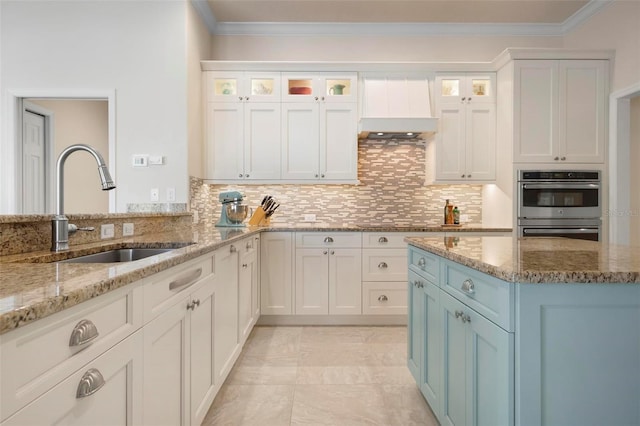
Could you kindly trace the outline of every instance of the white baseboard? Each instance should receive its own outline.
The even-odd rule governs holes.
[[[277,325],[290,326],[339,325],[376,326],[407,325],[407,315],[261,315],[257,322],[257,325]]]

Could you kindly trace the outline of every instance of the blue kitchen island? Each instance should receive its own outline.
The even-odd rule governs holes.
[[[640,425],[640,248],[613,246],[595,242],[558,238],[462,237],[409,238],[409,270],[408,367],[441,425]]]

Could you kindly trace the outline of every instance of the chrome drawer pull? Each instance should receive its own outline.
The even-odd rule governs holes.
[[[463,283],[460,289],[469,295],[473,295],[475,292],[475,287],[473,281],[470,279],[466,279]]]
[[[383,302],[384,302],[388,301],[388,297],[386,295],[382,295],[378,297],[378,301]]]
[[[461,318],[459,317],[463,316],[463,312],[461,311],[455,311],[455,317],[457,318]]]
[[[249,241],[246,244],[246,250],[248,250],[252,248],[252,244],[251,243],[253,242]]]
[[[469,315],[462,315],[462,322],[464,323],[471,322],[471,319]]]
[[[420,258],[418,262],[418,266],[423,267],[425,266],[426,262],[425,258]]]
[[[97,328],[93,322],[85,319],[80,321],[73,329],[70,337],[69,344],[70,347],[78,346],[89,343],[99,336]]]
[[[91,368],[85,372],[80,381],[77,388],[76,398],[78,399],[86,397],[91,395],[97,392],[101,388],[105,385],[105,381],[101,373],[97,369]]]
[[[325,243],[333,243],[334,241],[332,237],[326,237],[324,240]]]
[[[383,236],[379,238],[378,242],[381,243],[387,243],[388,241],[389,240],[385,237]]]
[[[202,267],[197,269],[189,272],[173,281],[169,285],[169,289],[172,291],[180,288],[186,286],[193,284],[202,274]]]
[[[234,253],[238,251],[237,250],[235,246],[233,245],[231,245],[230,248],[230,253]]]
[[[381,262],[378,264],[378,268],[383,269],[388,267],[387,263],[383,262]]]

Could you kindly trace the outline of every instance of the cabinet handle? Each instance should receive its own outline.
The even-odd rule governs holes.
[[[79,346],[90,342],[97,338],[99,334],[97,328],[93,322],[85,319],[78,322],[72,331],[69,342],[69,347]]]
[[[314,100],[318,101],[320,99],[318,98],[320,97],[316,96],[315,95]]]
[[[388,301],[388,297],[386,295],[382,295],[378,297],[378,301],[383,302],[384,302]]]
[[[324,243],[333,243],[334,241],[332,237],[327,237],[324,239]]]
[[[86,397],[91,395],[95,393],[105,385],[105,381],[101,373],[96,368],[91,368],[85,372],[80,381],[77,388],[76,397],[78,399]]]
[[[192,301],[187,304],[187,310],[194,310],[195,308],[195,303],[196,302]]]
[[[248,241],[246,244],[246,249],[248,250],[252,248],[252,244],[251,241]]]
[[[241,102],[243,98],[242,96],[241,96],[238,97]]]
[[[231,245],[230,248],[230,253],[235,253],[237,252],[237,248],[233,245]]]
[[[329,251],[325,250],[323,252],[324,255],[328,254],[328,252]]]
[[[248,264],[244,263],[246,264],[242,264],[243,269],[244,268],[247,268]]]
[[[463,103],[466,99],[466,97],[462,97],[461,100]]]
[[[378,264],[378,268],[383,269],[388,267],[387,263],[385,262],[381,262]]]
[[[325,178],[325,174],[321,174],[321,178]]]
[[[418,266],[423,267],[425,266],[426,262],[425,258],[420,258],[418,262]]]
[[[247,102],[249,99],[249,97],[247,96],[244,98]]]
[[[315,178],[319,178],[319,175],[317,174],[315,174]]]
[[[470,178],[473,176],[470,174],[466,177]]]
[[[565,158],[564,156],[560,158],[562,160],[560,161],[565,161],[566,160],[566,156]]]
[[[416,280],[414,280],[413,284],[416,288],[418,285],[418,281]]]
[[[463,178],[465,178],[465,174],[464,174],[460,176]]]
[[[239,174],[239,177],[242,178],[243,176],[243,174]]]
[[[455,311],[455,317],[457,318],[461,318],[459,317],[463,316],[463,312],[461,311]]]
[[[385,237],[383,236],[378,239],[379,244],[380,243],[387,243],[388,241],[389,240]]]
[[[467,103],[470,103],[472,99],[470,96],[467,101]]]
[[[462,315],[461,318],[463,323],[471,322],[471,319],[469,315]]]
[[[462,283],[461,290],[464,292],[469,295],[474,295],[475,293],[475,287],[473,282],[471,279],[467,279]]]
[[[189,272],[180,277],[173,281],[169,285],[169,289],[172,291],[192,284],[201,276],[202,272],[202,267],[197,269]]]
[[[559,157],[555,156],[557,157],[554,157],[555,162],[556,161],[559,160]]]
[[[247,174],[246,173],[245,178],[249,178],[250,176],[251,175]]]
[[[333,251],[332,249],[330,252],[331,255],[334,255],[335,253],[334,249]]]

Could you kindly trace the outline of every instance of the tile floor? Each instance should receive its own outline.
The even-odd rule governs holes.
[[[255,327],[239,359],[217,396],[202,425],[264,426],[281,425],[374,425],[397,426],[411,425],[434,426],[439,425],[422,396],[406,366],[406,327]]]

